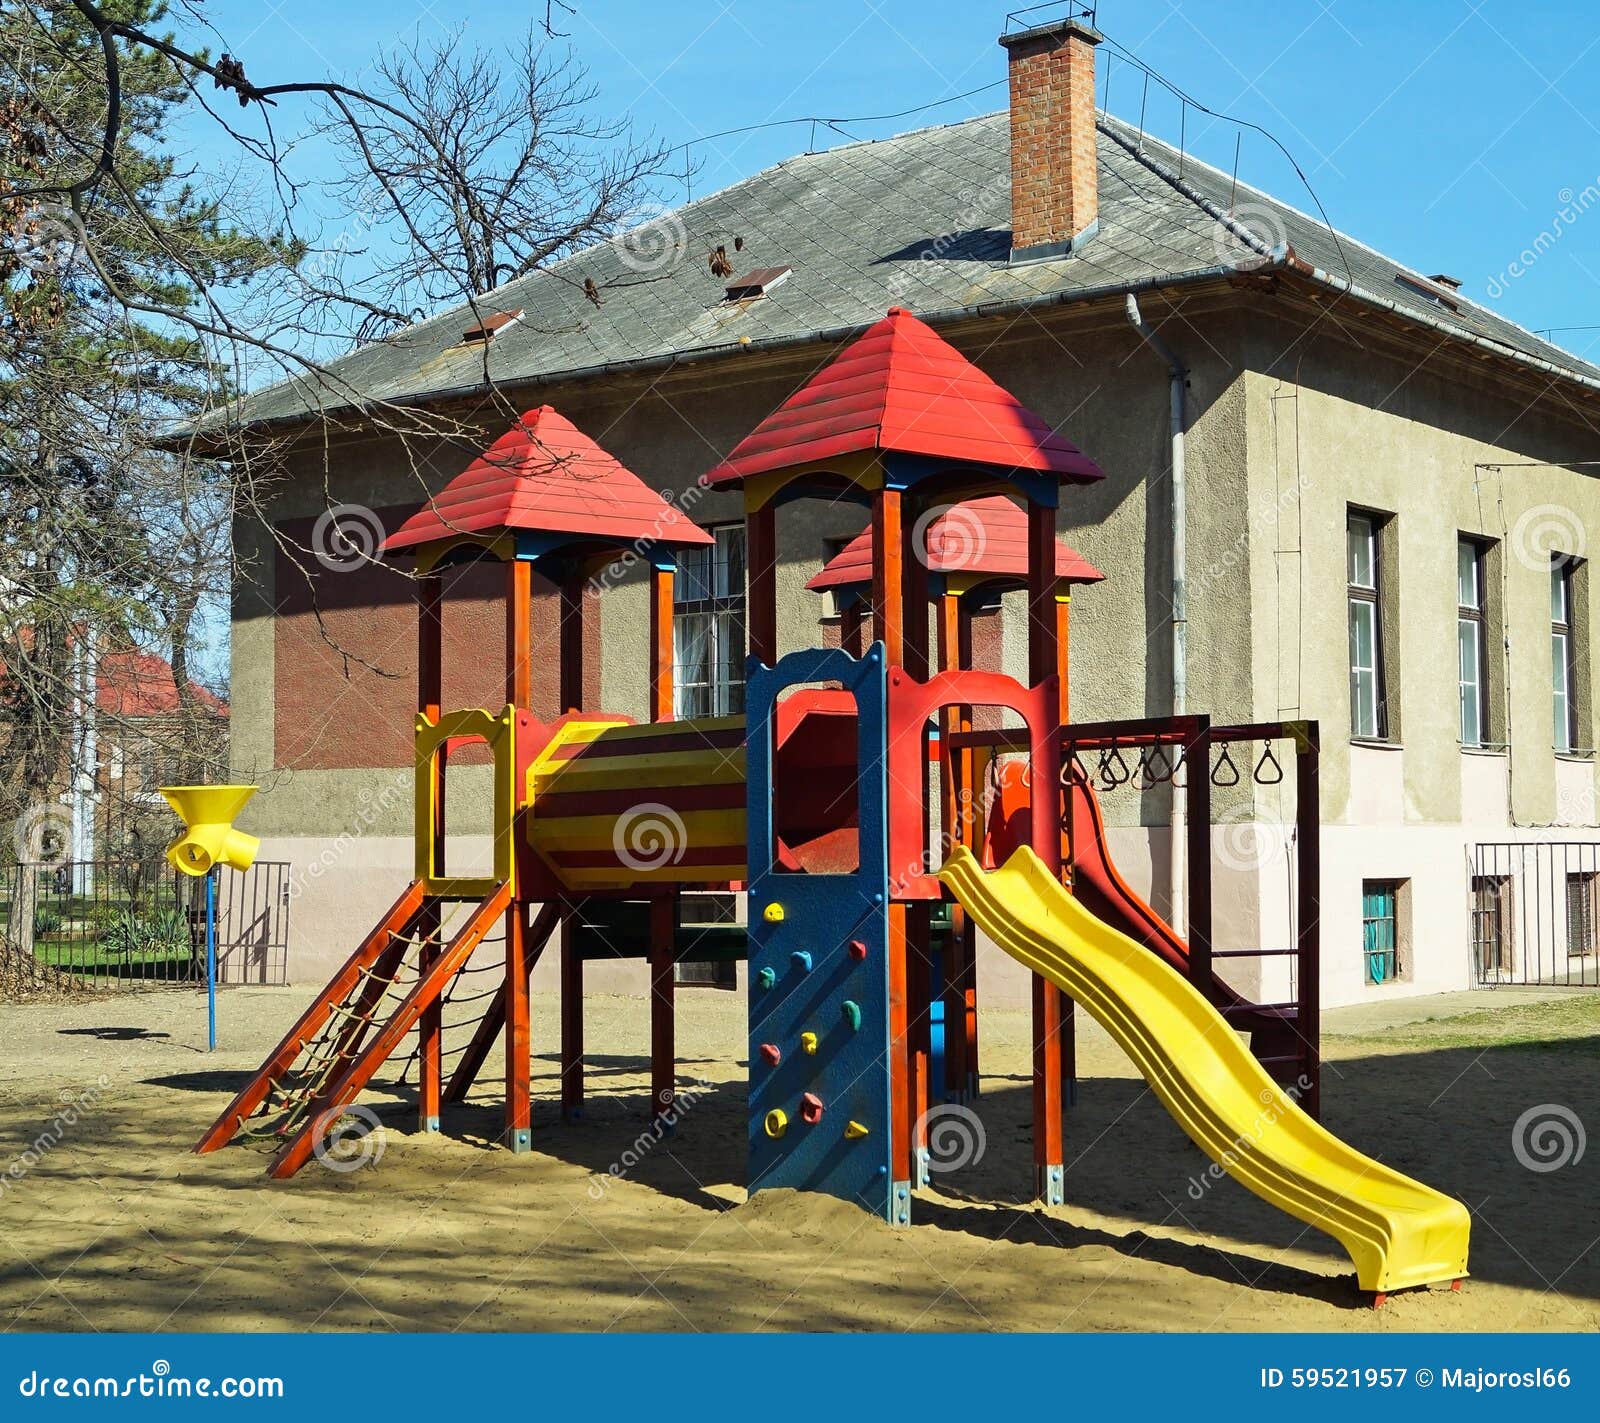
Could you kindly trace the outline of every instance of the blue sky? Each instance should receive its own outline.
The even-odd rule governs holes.
[[[1336,225],[1405,263],[1462,277],[1467,293],[1533,329],[1558,328],[1554,340],[1600,361],[1600,7],[1574,0],[1530,0],[1517,7],[1451,0],[1225,3],[1221,0],[1102,0],[1098,16],[1111,110],[1172,141],[1179,137],[1179,103],[1124,60],[1127,51],[1202,104],[1269,131],[1291,152]],[[577,13],[555,15],[600,90],[602,109],[631,118],[667,142],[693,144],[696,194],[717,188],[812,145],[826,147],[1002,108],[1005,57],[995,41],[1012,6],[975,0],[847,0],[806,4],[791,0],[573,0]],[[516,39],[544,2],[322,0],[210,0],[203,9],[258,83],[334,75],[359,86],[375,48],[420,34],[426,40],[459,23],[483,45]],[[1304,185],[1266,139],[1246,130],[1239,146],[1239,176],[1306,210],[1314,209]],[[1190,112],[1185,138],[1192,153],[1231,168],[1239,126]],[[838,128],[793,124],[701,141],[724,130],[805,117],[844,119]],[[1557,233],[1519,277],[1508,274],[1521,253],[1554,229]],[[941,100],[952,101],[914,116],[866,120]],[[288,103],[276,118],[282,134],[300,117]],[[213,143],[198,127],[188,139],[204,157]]]

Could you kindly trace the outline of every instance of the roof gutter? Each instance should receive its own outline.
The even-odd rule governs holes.
[[[217,427],[234,432],[291,428],[344,413],[354,416],[378,407],[417,408],[478,396],[496,387],[509,390],[581,381],[592,377],[654,373],[747,354],[779,354],[819,345],[837,345],[862,334],[876,318],[796,335],[756,337],[732,345],[725,343],[610,362],[600,362],[503,380],[457,386],[386,400],[371,400]],[[1233,265],[1219,264],[1189,272],[1148,277],[1129,282],[1106,283],[1020,299],[1001,299],[922,313],[917,318],[935,327],[1155,291],[1193,287],[1272,270],[1276,263],[1268,261],[1243,273]],[[163,437],[161,443],[168,448],[190,439],[205,439],[212,431],[205,427],[192,425]]]

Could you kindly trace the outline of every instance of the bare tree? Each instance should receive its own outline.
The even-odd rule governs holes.
[[[364,338],[381,334],[382,322],[405,323],[445,303],[471,300],[614,232],[647,202],[663,172],[669,151],[657,142],[634,140],[626,123],[596,116],[596,90],[571,52],[557,52],[533,31],[504,56],[465,45],[459,28],[436,44],[400,46],[378,58],[374,92],[381,101],[355,126],[335,111],[324,128],[342,153],[347,178],[336,187],[351,217],[395,208],[406,218],[370,256],[370,271],[344,293],[365,302],[369,315],[358,333]]]

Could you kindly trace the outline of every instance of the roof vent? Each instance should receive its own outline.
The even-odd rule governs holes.
[[[787,265],[754,269],[726,285],[726,302],[739,302],[764,296],[790,276],[792,269]]]
[[[1460,283],[1453,283],[1447,278],[1423,278],[1401,272],[1396,274],[1395,282],[1409,291],[1453,312],[1459,312],[1460,305],[1455,292]]]
[[[500,313],[486,317],[478,324],[467,328],[462,335],[463,342],[488,342],[500,331],[520,320],[524,310],[519,308],[509,312]]]
[[[1462,284],[1462,279],[1442,273],[1429,275],[1428,280],[1436,284],[1447,287],[1453,291],[1459,290]]]

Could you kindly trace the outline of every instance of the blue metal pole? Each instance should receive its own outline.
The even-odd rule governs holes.
[[[208,1051],[215,1051],[217,1044],[216,1009],[216,926],[215,919],[216,897],[216,870],[212,869],[205,876],[205,886],[208,1017]]]

